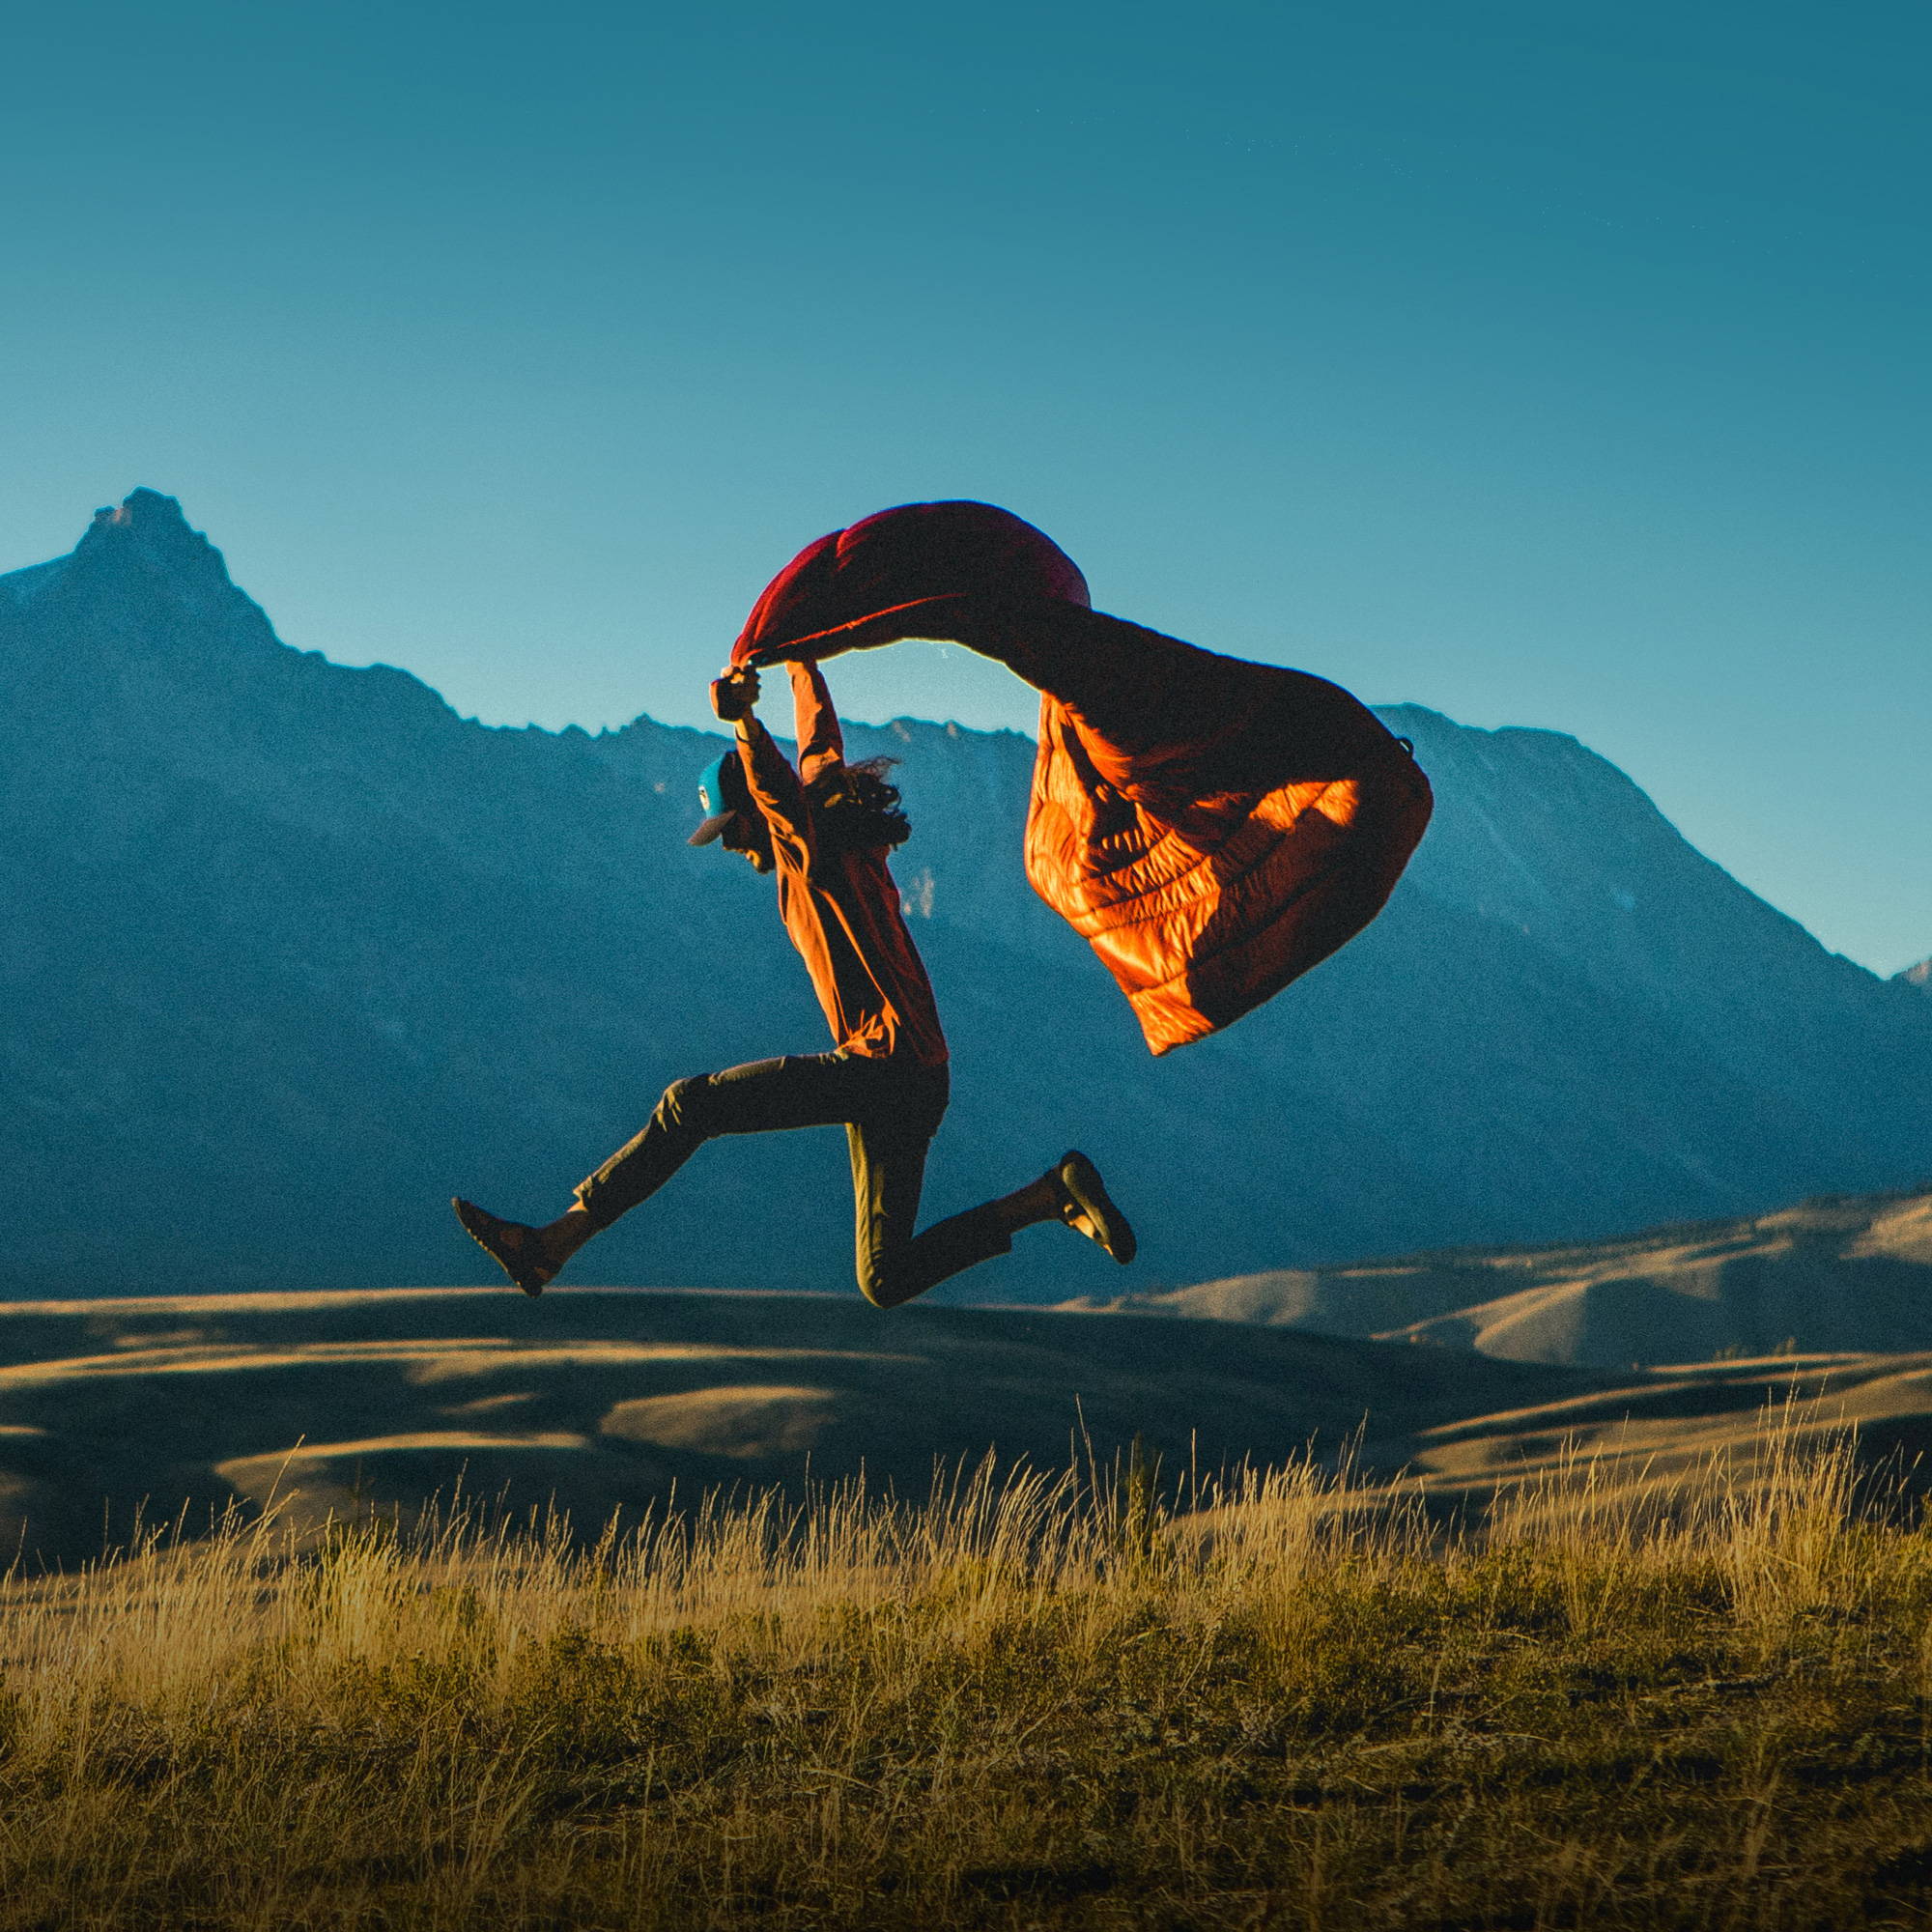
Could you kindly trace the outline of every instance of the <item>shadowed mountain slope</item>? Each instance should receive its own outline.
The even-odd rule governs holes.
[[[459,1189],[509,1214],[550,1214],[679,1074],[823,1043],[822,1024],[760,881],[715,851],[689,851],[694,779],[720,741],[645,719],[603,735],[483,728],[401,670],[347,668],[283,644],[171,499],[144,490],[98,519],[72,555],[0,578],[0,1063],[11,1103],[0,1122],[0,1206],[10,1217],[0,1288],[14,1293],[476,1281],[482,1265],[443,1205]],[[1063,1230],[1043,1230],[949,1293],[1044,1298],[1429,1245],[1604,1234],[1670,1216],[1741,1212],[1811,1192],[1911,1184],[1932,1151],[1932,1002],[1835,957],[1690,848],[1624,775],[1560,733],[1467,730],[1419,707],[1393,708],[1437,788],[1438,817],[1387,913],[1357,942],[1231,1033],[1153,1063],[1099,964],[1025,889],[1018,853],[1032,747],[1023,737],[908,723],[851,731],[854,752],[896,753],[916,834],[895,863],[955,1049],[955,1103],[932,1162],[928,1205],[941,1214],[1027,1178],[1070,1144],[1094,1153],[1142,1228],[1142,1262],[1128,1277]],[[719,1147],[578,1262],[570,1279],[822,1288],[847,1282],[850,1237],[842,1137],[830,1131]]]
[[[1472,1349],[1492,1357],[1605,1368],[1761,1354],[1782,1347],[1807,1352],[1932,1350],[1932,1190],[1867,1197],[1823,1198],[1771,1213],[1693,1226],[1667,1227],[1626,1238],[1532,1250],[1461,1251],[1311,1270],[1277,1270],[1209,1282],[1172,1293],[1089,1304],[1118,1310],[1284,1326],[1311,1332]]]

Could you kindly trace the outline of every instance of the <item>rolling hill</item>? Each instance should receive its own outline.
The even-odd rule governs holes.
[[[1467,1349],[1501,1359],[1604,1368],[1764,1354],[1773,1351],[1913,1351],[1932,1349],[1932,1190],[1821,1199],[1764,1214],[1654,1230],[1628,1237],[1542,1248],[1454,1251],[1321,1269],[1274,1270],[1208,1282],[1167,1293],[1087,1301],[1088,1307],[1283,1326],[1308,1332]]]
[[[915,1305],[884,1317],[854,1297],[731,1292],[556,1292],[532,1304],[518,1294],[444,1289],[13,1303],[0,1307],[0,1539],[43,1561],[80,1561],[144,1520],[199,1526],[231,1502],[260,1509],[277,1498],[301,1520],[463,1494],[519,1512],[554,1502],[592,1530],[613,1513],[712,1489],[857,1474],[923,1498],[939,1464],[973,1463],[989,1452],[1057,1467],[1073,1456],[1109,1463],[1137,1437],[1170,1468],[1288,1459],[1314,1445],[1337,1446],[1372,1414],[1385,1434],[1569,1396],[1596,1385],[1576,1374],[1277,1331],[1037,1311]]]
[[[915,1305],[885,1318],[851,1297],[718,1291],[554,1293],[534,1304],[514,1293],[440,1289],[12,1303],[0,1308],[0,1538],[32,1568],[75,1565],[124,1543],[140,1521],[202,1533],[227,1509],[274,1510],[294,1527],[466,1498],[517,1520],[559,1507],[582,1535],[681,1498],[852,1477],[923,1499],[936,1476],[989,1456],[1052,1468],[1072,1461],[1116,1468],[1134,1451],[1169,1476],[1314,1456],[1351,1463],[1375,1482],[1402,1475],[1436,1504],[1463,1505],[1563,1471],[1578,1453],[1598,1458],[1605,1496],[1660,1482],[1706,1483],[1726,1466],[1747,1481],[1776,1433],[1804,1437],[1858,1424],[1863,1456],[1899,1467],[1932,1445],[1932,1355],[1792,1355],[1612,1375],[1506,1361],[1445,1349],[1334,1339],[1290,1328],[1122,1315]]]

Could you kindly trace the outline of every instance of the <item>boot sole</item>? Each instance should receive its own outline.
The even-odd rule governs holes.
[[[1120,1265],[1131,1263],[1137,1252],[1137,1241],[1132,1227],[1109,1196],[1097,1169],[1087,1156],[1077,1151],[1068,1151],[1060,1164],[1060,1180],[1076,1207],[1094,1223],[1099,1244]]]
[[[497,1228],[522,1224],[507,1224],[461,1197],[452,1197],[452,1207],[461,1225],[470,1236],[522,1292],[532,1297],[540,1296],[554,1275],[541,1269],[523,1265],[496,1245],[490,1235]]]

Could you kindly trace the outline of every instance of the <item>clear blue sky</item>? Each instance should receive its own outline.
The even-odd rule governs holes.
[[[1932,639],[1927,555],[1927,11],[1914,6],[1412,4],[906,7],[323,4],[10,9],[0,96],[0,568],[66,551],[92,510],[141,483],[177,495],[294,644],[409,668],[487,722],[689,721],[755,591],[803,542],[895,500],[979,496],[1040,523],[1085,567],[1100,606],[1220,649],[1307,666],[1375,699],[1424,701],[1468,723],[1569,729],[1632,772],[1695,842],[1833,946],[1888,973],[1932,951]],[[867,661],[842,680],[847,710],[1024,724],[1031,706],[1001,671],[931,649]]]

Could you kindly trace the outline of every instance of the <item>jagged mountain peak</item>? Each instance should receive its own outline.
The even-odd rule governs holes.
[[[97,510],[74,554],[75,558],[136,558],[173,578],[189,577],[230,584],[223,555],[203,533],[189,526],[178,498],[143,486],[134,490],[119,503]]]
[[[1893,976],[1898,980],[1932,996],[1932,955]]]
[[[187,526],[179,499],[141,485],[133,491],[117,506],[103,506],[95,513],[94,526],[156,527],[169,525],[185,530]]]
[[[314,753],[334,734],[409,722],[411,728],[454,726],[455,713],[414,675],[388,666],[344,666],[281,640],[263,609],[231,578],[223,553],[187,522],[178,498],[145,486],[97,512],[72,553],[0,577],[0,693],[20,717],[33,715],[54,732],[106,730],[109,713],[151,744],[178,727],[177,743],[209,756],[208,739],[233,724],[252,738],[264,718],[308,717],[292,741]],[[290,785],[298,785],[305,759],[285,746],[280,755]]]
[[[205,595],[211,589],[236,594],[220,554],[202,533],[189,527],[178,499],[142,486],[119,502],[99,508],[72,553],[0,575],[0,585],[14,606],[25,606],[64,584],[113,578],[134,563],[169,582],[192,587]]]
[[[24,677],[58,707],[85,691],[91,708],[104,696],[139,705],[162,702],[159,686],[230,680],[240,666],[252,665],[258,672],[305,655],[284,646],[261,608],[233,582],[222,553],[188,524],[178,498],[144,486],[99,511],[69,554],[0,578],[0,616],[9,619],[0,654],[14,682]]]

